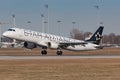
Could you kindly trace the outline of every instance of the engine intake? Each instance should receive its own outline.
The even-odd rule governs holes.
[[[36,48],[38,46],[34,43],[28,42],[24,42],[24,47],[30,49]]]

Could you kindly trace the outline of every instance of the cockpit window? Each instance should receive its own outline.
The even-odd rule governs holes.
[[[8,29],[8,31],[16,31],[13,29]]]

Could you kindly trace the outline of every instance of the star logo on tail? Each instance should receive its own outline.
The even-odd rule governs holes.
[[[96,40],[100,40],[102,38],[102,34],[101,36],[99,32],[95,35],[96,39]]]

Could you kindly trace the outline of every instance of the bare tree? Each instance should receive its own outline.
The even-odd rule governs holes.
[[[102,42],[104,44],[120,44],[120,35],[116,35],[115,33],[111,33],[107,35],[103,35]],[[85,38],[89,38],[91,34],[92,36],[92,33],[90,32],[86,32],[80,31],[77,29],[73,29],[70,33],[70,37],[72,38],[81,40],[85,40]]]
[[[83,32],[78,30],[79,29],[73,29],[70,33],[70,37],[76,39],[78,39],[81,40],[79,39],[84,40],[84,33]]]

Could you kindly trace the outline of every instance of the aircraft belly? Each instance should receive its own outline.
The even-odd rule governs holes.
[[[73,46],[75,47],[71,46],[67,47],[68,50],[79,51],[88,50],[92,50],[96,49],[96,48],[89,46],[83,46],[77,45],[79,46]]]

